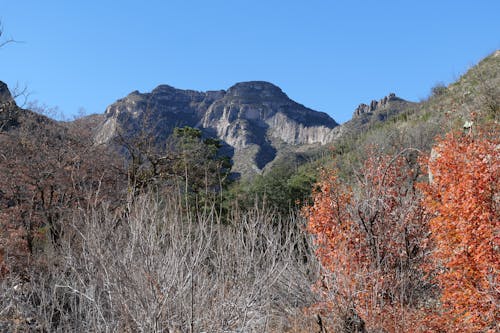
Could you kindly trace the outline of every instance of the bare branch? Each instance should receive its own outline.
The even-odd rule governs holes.
[[[12,97],[16,102],[16,103],[19,107],[23,108],[28,105],[28,101],[31,94],[32,93],[28,91],[28,87],[26,85],[22,86],[20,86],[18,82],[16,85],[11,91]]]
[[[17,41],[11,37],[12,38],[5,39],[7,40],[0,41],[0,48],[1,48],[6,45],[10,43],[16,43]],[[0,39],[3,36],[4,32],[3,27],[1,21],[0,23]]]

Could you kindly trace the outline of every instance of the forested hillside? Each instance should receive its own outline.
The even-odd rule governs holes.
[[[344,182],[351,182],[355,176],[355,170],[363,170],[363,163],[369,154],[396,154],[408,148],[418,150],[425,154],[429,154],[437,137],[451,131],[462,131],[466,133],[472,129],[486,124],[499,123],[500,87],[500,51],[496,51],[471,68],[456,81],[448,86],[439,83],[432,88],[427,99],[416,103],[401,101],[394,96],[396,103],[380,103],[381,101],[390,99],[388,95],[380,101],[375,101],[379,106],[371,111],[360,113],[364,106],[369,109],[369,105],[361,104],[353,113],[352,119],[338,127],[340,135],[331,145],[301,154],[291,154],[284,158],[275,161],[276,168],[263,175],[250,185],[245,185],[242,191],[265,194],[271,202],[275,201],[271,190],[263,190],[266,180],[286,184],[287,190],[292,193],[288,198],[276,199],[275,205],[284,209],[296,202],[304,200],[324,167],[334,164]],[[304,191],[294,191],[297,186],[304,187]]]
[[[337,127],[333,120],[321,128],[335,129],[335,136],[327,146],[283,148],[261,174],[242,181],[231,176],[231,163],[222,141],[197,128],[172,125],[172,132],[159,146],[153,132],[140,130],[131,135],[119,131],[105,140],[95,140],[95,129],[102,125],[103,117],[98,115],[71,122],[60,122],[17,106],[4,83],[0,87],[0,331],[13,332],[389,332],[495,332],[500,330],[500,192],[500,54],[499,50],[475,65],[450,86],[435,85],[428,99],[418,102],[406,102],[393,94],[355,109],[352,120]],[[280,95],[286,105],[293,105],[309,116],[310,110]]]

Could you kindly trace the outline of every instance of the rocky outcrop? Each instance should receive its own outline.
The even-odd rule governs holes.
[[[7,84],[3,83],[5,82],[0,81],[0,105],[6,103],[13,103],[14,101],[12,96],[8,88]]]
[[[373,99],[369,105],[363,103],[358,106],[355,110],[353,114],[353,117],[357,117],[363,114],[370,113],[374,112],[380,109],[384,108],[391,102],[397,101],[401,101],[402,100],[393,93],[390,93],[390,94],[386,96],[380,100],[378,101],[374,100]]]
[[[8,130],[9,128],[18,124],[17,117],[17,106],[14,99],[11,94],[8,87],[4,82],[0,81],[0,132]]]
[[[357,135],[365,131],[379,123],[383,122],[390,118],[412,109],[415,105],[415,103],[407,101],[397,96],[393,93],[390,94],[379,100],[373,100],[368,104],[361,104],[354,110],[352,119],[341,125],[337,130],[337,137],[345,135]]]
[[[135,133],[146,128],[152,133],[158,141],[163,141],[170,135],[175,127],[188,126],[200,128],[207,136],[216,136],[224,142],[233,153],[234,167],[235,171],[250,170],[258,172],[274,159],[279,148],[284,145],[291,146],[329,143],[336,136],[334,129],[338,124],[325,113],[312,110],[290,99],[279,87],[265,81],[252,81],[235,84],[227,90],[202,92],[178,89],[165,85],[158,86],[150,93],[133,92],[108,107],[105,113],[105,120],[100,126],[95,137],[96,142],[101,143],[109,142],[117,134]]]
[[[201,122],[201,127],[215,129],[218,137],[235,147],[242,147],[255,142],[251,135],[258,129],[265,129],[266,135],[271,138],[278,139],[290,145],[313,144],[317,143],[324,144],[329,142],[329,135],[332,129],[338,124],[325,113],[314,111],[303,106],[293,101],[277,87],[267,82],[256,81],[237,84],[229,89],[223,98],[213,103],[207,110]]]

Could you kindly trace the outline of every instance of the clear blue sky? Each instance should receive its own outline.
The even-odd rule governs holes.
[[[316,110],[325,111],[340,123],[348,120],[357,104],[382,97],[391,92],[410,100],[425,98],[437,82],[451,83],[480,59],[500,48],[500,0],[459,1],[374,1],[318,1],[229,0],[171,1],[112,1],[0,0],[0,16],[4,29],[4,37],[12,37],[24,43],[10,44],[0,50],[0,79],[10,85],[27,85],[32,94],[30,98],[50,106],[58,106],[69,118],[82,108],[88,113],[102,113],[108,105],[134,90],[149,91],[159,84],[168,84],[182,89],[207,90],[226,89],[238,81],[265,80],[275,83],[294,100]]]

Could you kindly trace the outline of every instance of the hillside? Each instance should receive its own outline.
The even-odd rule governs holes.
[[[372,153],[385,154],[395,154],[407,148],[416,149],[429,154],[436,138],[452,130],[461,130],[466,122],[471,121],[477,125],[500,121],[500,51],[496,51],[465,72],[457,81],[445,86],[439,84],[433,87],[428,98],[419,102],[411,102],[398,98],[394,93],[377,100],[360,104],[353,112],[352,119],[335,128],[336,136],[329,144],[311,149],[307,149],[297,154],[282,154],[265,170],[266,174],[236,190],[247,193],[265,195],[269,201],[282,209],[286,210],[298,200],[301,202],[307,198],[315,181],[319,179],[322,170],[327,169],[334,165],[340,169],[342,178],[345,182],[351,182],[356,172],[363,168],[363,164]],[[281,195],[272,194],[266,183],[281,184],[281,190],[291,194],[286,198]]]
[[[353,112],[353,118],[340,126],[326,114],[314,111],[289,99],[278,87],[266,82],[245,82],[237,84],[227,90],[204,92],[177,89],[166,85],[159,86],[150,93],[133,92],[108,107],[101,124],[97,124],[96,142],[107,142],[118,133],[133,136],[140,132],[153,136],[159,142],[164,142],[172,132],[174,127],[189,126],[202,129],[204,135],[221,139],[225,146],[223,151],[233,159],[233,171],[246,178],[267,172],[275,165],[294,160],[299,164],[320,154],[331,145],[353,156],[368,143],[387,149],[397,149],[408,145],[429,151],[435,136],[445,130],[459,127],[469,120],[473,111],[480,117],[490,119],[498,116],[498,66],[498,51],[483,60],[447,87],[439,85],[433,88],[428,99],[420,102],[407,101],[392,93],[378,100],[360,104]]]
[[[500,51],[496,51],[468,70],[456,81],[447,86],[439,84],[432,88],[429,97],[425,100],[418,102],[397,101],[396,113],[390,105],[381,108],[385,101],[390,100],[390,95],[378,102],[373,101],[370,106],[363,104],[354,111],[353,118],[341,126],[339,130],[341,134],[335,144],[342,150],[354,153],[361,150],[368,145],[376,145],[382,150],[393,151],[407,147],[413,147],[429,152],[436,136],[447,132],[453,129],[461,129],[466,122],[471,121],[478,123],[493,121],[499,121],[500,97]],[[375,104],[375,112],[367,112]]]

